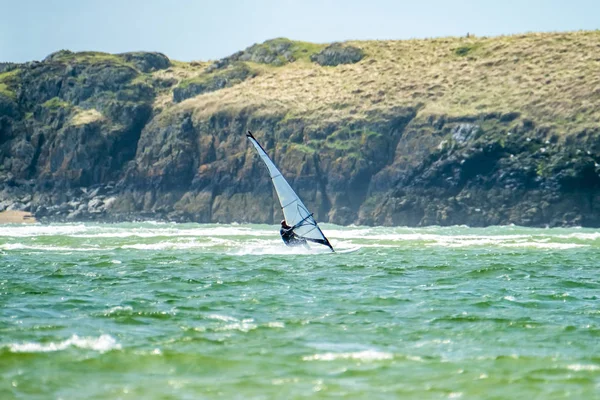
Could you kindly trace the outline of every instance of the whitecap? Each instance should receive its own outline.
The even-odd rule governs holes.
[[[213,246],[216,243],[206,242],[202,243],[200,242],[190,241],[188,242],[163,242],[148,244],[141,243],[137,244],[125,245],[121,246],[122,249],[149,250],[184,250],[198,248],[204,248]]]
[[[251,322],[253,320],[249,319],[251,320],[243,320],[243,321],[225,325],[217,327],[212,330],[217,331],[228,331],[235,330],[243,332],[248,332],[257,328],[257,325]]]
[[[534,242],[525,242],[521,243],[508,243],[499,245],[502,247],[528,247],[542,249],[568,249],[584,247],[589,247],[589,245],[578,244],[570,243],[556,243]]]
[[[81,247],[77,248],[47,245],[27,245],[20,243],[7,243],[0,245],[0,249],[7,250],[24,250],[47,251],[56,251],[79,252],[87,252],[91,251],[100,250],[98,246],[88,247]],[[101,250],[107,250],[106,248]]]
[[[132,307],[130,306],[115,306],[106,311],[105,311],[104,315],[107,316],[109,316],[116,313],[123,312],[123,311],[128,312],[133,311]]]
[[[55,342],[45,343],[28,342],[24,343],[15,343],[4,346],[8,347],[11,352],[20,353],[27,353],[50,352],[65,350],[70,347],[75,347],[83,349],[87,349],[97,351],[102,353],[108,351],[121,349],[121,345],[117,343],[115,339],[109,335],[104,334],[99,337],[80,337],[76,335],[71,336],[69,339],[56,343]]]
[[[600,239],[600,232],[594,232],[592,233],[574,233],[561,235],[557,235],[556,237],[565,239],[569,239],[590,240],[595,240]]]
[[[234,256],[257,255],[309,255],[331,253],[331,252],[327,247],[319,245],[308,248],[302,246],[290,247],[286,246],[281,240],[252,240],[242,243],[236,243],[237,250],[227,253]],[[334,248],[337,246],[333,243]]]
[[[382,352],[371,350],[364,351],[355,352],[335,353],[326,353],[316,354],[309,356],[304,356],[302,361],[324,361],[347,360],[370,361],[374,361],[389,360],[393,359],[393,354],[386,352]]]
[[[81,224],[76,225],[38,225],[16,226],[3,227],[1,236],[6,237],[20,237],[43,236],[67,235],[84,232],[89,229],[85,225]]]
[[[210,314],[205,316],[207,317],[205,318],[216,320],[227,322],[239,321],[238,320],[237,318],[236,318],[224,315],[216,314]]]
[[[572,364],[567,366],[567,369],[573,371],[579,372],[580,371],[596,371],[600,370],[600,366],[592,364]]]

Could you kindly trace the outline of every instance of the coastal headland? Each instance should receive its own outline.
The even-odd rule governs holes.
[[[474,226],[513,224],[528,226],[600,226],[600,127],[600,31],[537,33],[496,37],[455,37],[394,41],[356,41],[328,44],[315,44],[279,38],[260,43],[217,61],[179,62],[157,52],[108,53],[59,51],[38,62],[0,64],[0,210],[30,212],[38,221],[115,221],[149,219],[177,221],[274,223],[281,214],[266,172],[247,142],[243,132],[252,130],[319,221],[340,224],[427,226],[464,224]]]

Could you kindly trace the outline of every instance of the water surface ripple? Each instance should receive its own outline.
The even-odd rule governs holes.
[[[600,284],[596,265],[600,252],[600,232],[588,229],[532,229],[516,227],[472,228],[381,228],[322,226],[338,250],[360,247],[359,251],[342,254],[286,249],[278,238],[277,227],[262,225],[219,225],[148,223],[126,224],[73,224],[0,227],[0,399],[168,399],[368,398],[469,399],[562,398],[593,399],[600,393]]]

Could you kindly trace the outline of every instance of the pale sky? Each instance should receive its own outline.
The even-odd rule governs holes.
[[[115,53],[141,50],[162,52],[172,59],[188,61],[218,59],[259,42],[278,37],[322,43],[358,39],[401,39],[464,35],[468,32],[481,36],[488,36],[526,32],[592,30],[600,28],[600,0],[412,0],[258,0],[254,1],[216,0],[205,1],[195,0],[0,0],[0,62],[20,62],[42,59],[50,53],[62,49],[77,51],[91,50]]]

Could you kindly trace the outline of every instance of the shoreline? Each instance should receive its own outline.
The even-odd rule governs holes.
[[[0,224],[26,223],[27,224],[33,223],[37,223],[37,221],[33,215],[29,212],[23,211],[2,211],[0,214]]]

